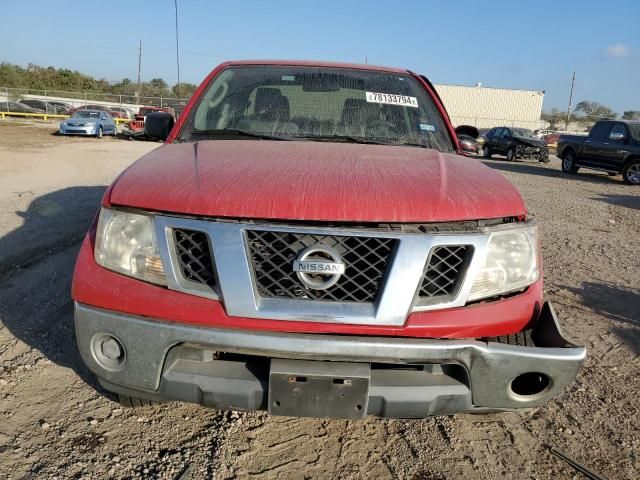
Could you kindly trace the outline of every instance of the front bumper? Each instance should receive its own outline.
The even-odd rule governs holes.
[[[546,303],[532,332],[535,348],[474,340],[450,340],[298,334],[197,327],[113,312],[75,303],[76,335],[83,360],[106,388],[115,392],[150,399],[178,399],[223,409],[266,409],[277,414],[268,398],[272,395],[288,395],[283,389],[274,392],[274,375],[289,371],[296,376],[298,371],[309,372],[309,376],[326,377],[337,368],[341,377],[349,377],[349,371],[353,371],[355,380],[367,379],[365,408],[358,416],[373,415],[387,417],[423,417],[431,415],[534,407],[547,401],[573,381],[585,357],[586,348],[573,345],[564,338],[553,309]],[[511,388],[513,379],[530,371],[548,378],[547,388],[530,395],[517,395]],[[119,364],[107,364],[100,359],[100,340],[114,336],[125,350]],[[324,410],[319,416],[354,417],[339,405],[335,410]],[[284,414],[303,415],[310,411],[293,403]]]
[[[66,126],[61,128],[60,126],[59,133],[63,135],[95,135],[96,131],[96,126],[83,126],[85,127],[77,126]]]

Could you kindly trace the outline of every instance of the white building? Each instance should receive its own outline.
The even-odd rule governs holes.
[[[472,125],[478,128],[490,128],[496,126],[506,126],[527,128],[532,130],[543,127],[544,123],[540,119],[545,91],[521,90],[477,86],[467,86],[434,84],[450,116],[454,126],[463,125]]]

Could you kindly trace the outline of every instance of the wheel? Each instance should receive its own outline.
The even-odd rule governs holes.
[[[525,157],[525,155],[526,147],[523,145],[517,145],[516,148],[515,152],[515,156],[517,159],[521,159]]]
[[[483,157],[488,159],[491,158],[492,154],[491,150],[489,146],[485,145],[483,148]]]
[[[508,161],[513,161],[515,158],[515,150],[511,147],[510,147],[507,152],[506,156]]]
[[[547,149],[544,149],[538,153],[538,158],[539,162],[544,163],[549,163],[550,161],[549,153]]]
[[[640,185],[640,159],[635,159],[626,164],[622,173],[624,182],[628,184],[636,185]]]
[[[575,153],[571,150],[569,150],[564,153],[562,160],[562,172],[570,174],[576,174],[580,168],[575,165]]]
[[[103,130],[102,126],[100,126],[97,131],[96,134],[96,138],[101,139],[103,136]]]
[[[152,406],[161,404],[160,402],[152,401],[120,394],[118,394],[118,400],[121,405],[127,408],[134,408]]]

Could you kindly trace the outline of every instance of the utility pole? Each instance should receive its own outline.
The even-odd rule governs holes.
[[[570,94],[565,125],[565,131],[568,130],[568,126],[570,121],[570,116],[572,105],[572,101],[574,88],[575,80],[575,72],[574,70],[572,78]]]
[[[141,92],[141,67],[142,47],[142,43],[140,40],[139,45],[139,50],[138,71],[138,76],[137,95],[139,99]]]
[[[176,97],[180,98],[179,92],[180,88],[180,74],[179,51],[179,47],[178,24],[178,7],[177,0],[174,0],[175,12],[175,21],[176,43],[176,54],[177,74]]]

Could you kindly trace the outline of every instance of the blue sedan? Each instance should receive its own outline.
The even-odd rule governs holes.
[[[96,110],[80,110],[73,113],[71,117],[65,120],[60,123],[59,133],[65,135],[69,134],[78,135],[85,135],[94,136],[101,139],[103,135],[117,135],[117,129],[116,124],[111,115],[107,112]]]

